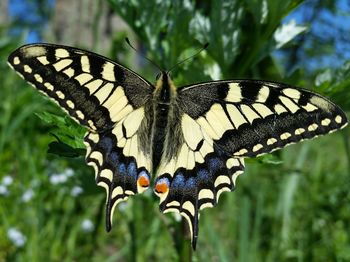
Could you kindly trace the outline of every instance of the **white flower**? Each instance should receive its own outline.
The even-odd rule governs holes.
[[[50,183],[54,185],[64,183],[67,181],[67,176],[63,173],[61,174],[52,174],[50,177]]]
[[[82,188],[78,186],[74,186],[71,190],[70,194],[72,195],[70,196],[76,197],[82,193],[83,193],[83,189]]]
[[[66,177],[70,177],[74,175],[74,173],[73,169],[69,168],[68,168],[66,169],[65,169],[63,173]]]
[[[301,26],[297,25],[295,20],[293,19],[287,23],[283,24],[278,28],[277,29],[274,34],[274,38],[276,42],[276,49],[280,48],[289,42],[298,35],[307,30],[307,26]]]
[[[26,238],[21,232],[14,228],[11,228],[7,230],[7,235],[11,242],[17,247],[22,247],[25,243],[26,242]]]
[[[54,174],[51,175],[49,181],[50,179],[50,183],[55,185],[58,184],[65,183],[68,179],[70,177],[74,175],[74,171],[70,168],[66,168],[62,173]]]
[[[0,187],[0,195],[6,196],[6,194],[7,196],[9,192],[8,191],[6,186],[1,184]]]
[[[22,201],[26,203],[27,202],[28,202],[32,199],[34,195],[34,191],[31,189],[27,189],[23,194],[21,200],[22,198]]]
[[[88,219],[84,219],[81,224],[81,227],[83,231],[88,232],[92,232],[94,228],[93,222],[92,221]]]
[[[6,186],[8,186],[12,184],[13,183],[13,179],[12,177],[7,175],[8,176],[4,176],[2,180],[2,184]]]

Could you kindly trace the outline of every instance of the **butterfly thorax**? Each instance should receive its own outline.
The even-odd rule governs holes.
[[[169,113],[173,110],[172,106],[174,103],[176,96],[176,89],[168,74],[166,72],[162,72],[159,78],[157,81],[155,90],[153,96],[153,106],[154,118],[152,130],[152,137],[153,141],[152,146],[153,170],[156,170],[160,162],[164,146],[164,144],[169,117]]]

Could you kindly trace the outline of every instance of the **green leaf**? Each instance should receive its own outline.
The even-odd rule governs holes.
[[[83,149],[77,149],[70,146],[69,145],[59,141],[53,141],[55,142],[51,142],[48,147],[48,153],[55,154],[64,157],[68,157],[70,158],[77,157],[85,155],[85,150]]]
[[[83,141],[83,136],[86,131],[86,129],[78,124],[68,116],[61,116],[46,112],[35,113],[41,120],[50,125],[55,126],[51,132],[58,140],[74,148],[78,149],[85,148]]]
[[[65,122],[64,117],[53,114],[46,112],[40,112],[35,114],[43,121],[48,124],[52,124],[60,126],[65,125]]]

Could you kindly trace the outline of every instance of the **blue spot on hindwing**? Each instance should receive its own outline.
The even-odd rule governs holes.
[[[127,173],[128,175],[136,177],[137,174],[137,170],[135,162],[130,162],[127,169]]]
[[[114,151],[111,153],[110,152],[109,158],[112,163],[117,165],[119,162],[119,156],[118,152]]]
[[[186,188],[189,189],[194,189],[192,188],[196,187],[196,179],[194,177],[190,177],[186,182]]]
[[[177,172],[179,173],[175,175],[175,177],[172,182],[172,187],[178,188],[180,187],[184,187],[185,185],[185,179],[182,173],[181,172]]]
[[[110,152],[113,148],[114,144],[111,138],[109,137],[102,137],[102,138],[99,143],[99,144],[105,151],[106,152]]]
[[[215,173],[219,170],[222,165],[222,163],[220,159],[215,157],[214,158],[210,158],[208,161],[208,166],[211,173]]]
[[[210,178],[209,175],[208,171],[205,169],[200,169],[197,174],[199,180],[208,180]]]
[[[119,173],[123,175],[125,175],[127,170],[126,171],[126,167],[124,163],[121,163],[118,168]]]

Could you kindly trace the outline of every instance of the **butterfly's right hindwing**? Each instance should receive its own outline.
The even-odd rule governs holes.
[[[117,123],[113,129],[100,133],[88,132],[84,138],[84,142],[87,147],[86,162],[95,169],[96,178],[96,183],[106,189],[107,196],[106,203],[106,224],[107,230],[111,229],[113,213],[114,209],[118,203],[127,200],[129,196],[142,192],[147,189],[150,183],[151,177],[150,145],[151,141],[151,125],[152,113],[149,109],[148,104],[134,111]]]

